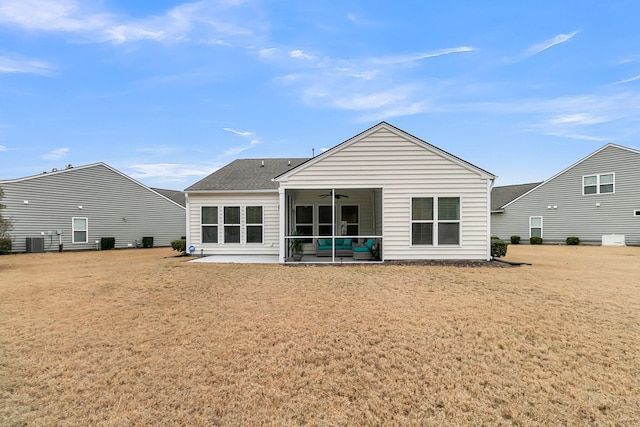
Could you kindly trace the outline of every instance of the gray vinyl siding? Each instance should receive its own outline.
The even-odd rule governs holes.
[[[381,128],[322,159],[298,171],[294,171],[280,186],[286,189],[367,188],[381,188],[383,201],[383,248],[385,260],[433,259],[488,259],[489,190],[488,177],[436,152],[397,133]],[[411,197],[459,196],[461,200],[461,245],[454,247],[428,247],[411,245]]]
[[[59,240],[56,230],[62,230],[63,250],[83,250],[96,248],[96,241],[103,237],[115,237],[115,248],[125,248],[141,242],[142,237],[154,237],[154,246],[170,246],[170,242],[185,235],[185,209],[181,206],[130,178],[103,164],[96,164],[10,181],[0,181],[0,186],[5,194],[1,202],[7,206],[2,215],[13,222],[13,229],[9,232],[15,252],[25,252],[27,237],[44,237],[45,251],[58,251]],[[72,221],[74,217],[88,218],[88,243],[72,243]]]
[[[604,148],[549,180],[527,194],[508,205],[503,213],[493,213],[492,218],[492,234],[507,239],[512,235],[519,235],[524,240],[529,241],[529,216],[543,216],[543,238],[545,243],[564,243],[568,236],[578,236],[582,243],[601,244],[602,235],[611,234],[625,235],[627,245],[640,245],[640,217],[633,217],[633,209],[640,209],[640,153],[617,146],[605,146]],[[582,178],[586,175],[606,174],[615,172],[615,193],[583,195]]]
[[[189,229],[187,245],[195,247],[195,254],[214,255],[218,254],[231,255],[279,255],[279,232],[278,193],[274,191],[268,192],[254,192],[204,193],[189,192],[188,197],[187,209]],[[245,206],[263,206],[263,243],[223,243],[220,230],[218,234],[219,238],[219,243],[201,243],[201,210],[202,206],[218,206],[220,218],[223,206],[239,206],[241,214],[241,223],[245,225]],[[246,242],[245,228],[241,226],[241,242]],[[223,225],[220,220],[218,226],[220,229]]]

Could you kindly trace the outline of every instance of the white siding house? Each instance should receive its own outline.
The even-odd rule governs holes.
[[[170,246],[170,242],[185,235],[185,207],[103,163],[96,163],[84,166],[72,167],[23,178],[0,181],[4,196],[1,202],[6,206],[2,216],[12,222],[12,228],[9,232],[13,252],[26,252],[28,239],[43,239],[45,251],[65,250],[77,250],[96,249],[96,241],[104,237],[115,237],[115,248],[122,248],[140,246],[144,237],[154,237],[153,246]]]
[[[291,256],[288,243],[293,238],[304,238],[304,253],[312,257],[318,254],[318,244],[328,240],[331,244],[348,239],[356,247],[370,240],[375,240],[377,260],[490,260],[490,192],[495,176],[384,122],[383,122],[311,159],[273,159],[236,161],[186,189],[189,233],[188,244],[196,247],[196,252],[205,254],[256,253],[277,254],[283,262]],[[263,240],[248,242],[250,223],[246,221],[247,207],[262,207]],[[276,171],[261,187],[254,178],[255,172],[269,178],[268,169]],[[210,213],[216,214],[214,229],[206,230],[208,220],[203,219]],[[227,214],[239,217],[237,226],[230,222]],[[203,236],[210,231],[216,234],[205,239],[212,243],[203,242]],[[347,255],[334,255],[327,260],[334,261]]]
[[[545,243],[565,243],[567,237],[577,236],[583,244],[601,244],[604,236],[624,236],[624,241],[630,245],[640,245],[640,151],[614,144],[607,144],[588,156],[521,195],[492,210],[492,234],[508,240],[513,235],[520,236],[523,242],[528,242],[531,236],[542,237]],[[500,186],[493,190],[500,192]]]

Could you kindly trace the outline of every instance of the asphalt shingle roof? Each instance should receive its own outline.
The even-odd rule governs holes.
[[[532,183],[522,184],[494,187],[491,192],[491,211],[496,211],[502,209],[505,205],[519,197],[537,186],[541,184],[541,182]]]
[[[186,206],[186,198],[184,192],[175,190],[155,188],[152,187],[151,189],[159,193],[177,203],[184,207]]]
[[[310,159],[304,158],[267,158],[263,159],[237,159],[185,189],[186,192],[193,191],[211,191],[274,190],[279,187],[278,183],[272,181],[273,178],[303,163]]]

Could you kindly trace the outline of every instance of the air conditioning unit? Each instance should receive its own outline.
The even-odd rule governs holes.
[[[43,253],[44,251],[44,238],[42,237],[27,237],[26,240],[26,252],[29,253]]]

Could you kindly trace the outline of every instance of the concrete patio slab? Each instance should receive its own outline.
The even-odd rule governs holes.
[[[188,262],[224,263],[232,263],[255,264],[278,264],[279,260],[278,255],[210,255],[212,256],[198,257]]]

